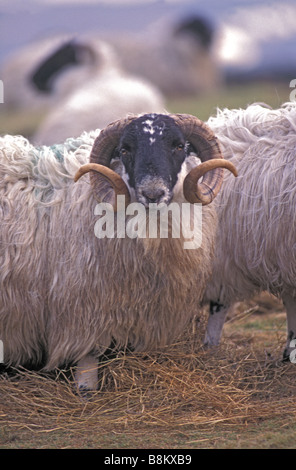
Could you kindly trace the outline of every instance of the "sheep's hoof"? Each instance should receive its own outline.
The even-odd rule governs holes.
[[[288,362],[290,360],[289,355],[288,348],[285,348],[284,352],[283,350],[282,362]]]
[[[294,345],[294,347],[288,346],[287,345],[283,352],[283,355],[282,362],[290,362],[294,364],[296,364],[296,350]]]

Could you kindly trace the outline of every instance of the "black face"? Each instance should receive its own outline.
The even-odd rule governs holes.
[[[190,34],[203,46],[206,50],[209,49],[213,41],[214,32],[212,26],[207,19],[200,16],[192,16],[186,19],[185,19],[176,27],[174,31],[175,35]]]
[[[66,44],[61,46],[42,63],[38,67],[32,74],[31,81],[40,92],[49,93],[53,91],[53,82],[54,78],[61,70],[70,65],[78,65],[79,61],[77,51],[77,45],[71,41]]]
[[[131,122],[125,129],[119,144],[118,151],[118,155],[122,162],[129,177],[129,185],[135,190],[138,201],[147,206],[150,203],[157,203],[164,202],[168,204],[172,198],[172,193],[178,177],[182,165],[187,155],[187,147],[185,139],[180,129],[175,123],[174,119],[166,115],[154,114],[147,114]]]

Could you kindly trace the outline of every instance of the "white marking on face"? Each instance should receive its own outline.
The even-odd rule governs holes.
[[[143,124],[143,131],[152,135],[155,133],[155,129],[153,125],[153,121],[148,119],[149,120],[144,121]]]
[[[151,136],[155,134],[157,135],[157,134],[161,136],[163,133],[163,125],[155,124],[153,119],[148,119],[142,123],[143,128],[143,132],[150,135]],[[155,139],[150,137],[150,145],[154,143],[155,141]],[[153,115],[151,115],[151,118],[153,118]]]
[[[119,174],[126,184],[130,193],[131,198],[131,202],[133,202],[136,200],[135,195],[135,190],[129,184],[129,175],[122,161],[116,158],[111,160],[110,164],[110,168],[114,171]]]
[[[190,171],[201,163],[201,160],[197,157],[195,153],[190,153],[185,159],[182,165],[177,177],[177,181],[173,189],[173,200],[176,202],[183,201],[184,199],[183,188],[183,183],[185,178]]]

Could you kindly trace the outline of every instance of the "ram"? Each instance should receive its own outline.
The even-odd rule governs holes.
[[[225,158],[233,163],[237,168],[239,175],[235,180],[225,178],[223,189],[215,200],[219,217],[219,225],[212,279],[207,288],[205,301],[210,303],[210,313],[205,342],[208,346],[219,344],[221,333],[228,309],[233,302],[249,299],[256,293],[266,290],[282,298],[287,311],[287,346],[283,356],[288,359],[290,341],[296,337],[296,238],[295,234],[296,176],[296,102],[282,104],[279,109],[273,110],[264,105],[255,104],[244,109],[219,111],[216,117],[211,117],[207,123],[220,141]]]
[[[222,183],[223,167],[235,173],[235,166],[223,159],[217,139],[203,122],[189,115],[167,115],[151,114],[142,116],[131,116],[112,123],[99,133],[86,133],[78,140],[68,139],[64,145],[34,148],[25,138],[6,136],[1,139],[0,184],[1,203],[0,284],[0,337],[3,342],[5,363],[16,365],[42,364],[44,370],[51,370],[65,364],[77,363],[77,383],[79,388],[94,389],[97,385],[97,359],[113,342],[118,346],[129,344],[137,351],[153,350],[171,342],[181,333],[196,310],[210,275],[216,222],[215,207],[209,203],[216,197]],[[94,234],[95,216],[101,203],[116,208],[118,197],[124,198],[127,209],[132,203],[140,203],[146,210],[145,216],[149,219],[150,205],[186,204],[202,203],[202,239],[199,249],[183,249],[184,237],[129,237],[121,238],[115,231],[113,237],[102,238]],[[193,228],[200,232],[201,226]]]

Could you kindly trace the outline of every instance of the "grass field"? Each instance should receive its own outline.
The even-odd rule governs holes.
[[[289,82],[267,82],[264,81],[247,84],[234,84],[230,86],[222,88],[213,93],[194,99],[190,98],[181,100],[176,99],[167,104],[170,111],[194,114],[203,120],[207,120],[209,116],[215,114],[217,108],[223,109],[224,107],[233,108],[244,108],[248,105],[255,102],[261,102],[265,103],[273,108],[277,108],[284,102],[289,101],[289,97],[291,90],[289,87]]]
[[[70,372],[62,371],[48,375],[22,370],[0,375],[0,448],[77,448],[130,449],[269,448],[294,448],[296,428],[296,364],[281,362],[286,334],[286,322],[283,306],[278,300],[265,293],[247,303],[236,304],[225,326],[221,346],[210,351],[202,347],[207,311],[200,311],[187,332],[187,336],[174,345],[150,355],[120,354],[105,364],[101,369],[102,389],[86,400],[76,394]],[[173,112],[192,113],[205,120],[219,107],[243,107],[252,102],[264,102],[275,108],[289,99],[290,88],[288,83],[259,83],[248,85],[238,85],[218,91],[213,95],[183,100],[171,100],[167,108]],[[0,110],[0,132],[31,134],[41,117],[25,114],[5,114]]]
[[[203,96],[195,96],[187,98],[177,99],[172,99],[167,102],[167,107],[168,111],[173,112],[189,113],[197,116],[203,120],[207,120],[209,116],[216,113],[217,106],[220,108],[227,107],[231,108],[244,107],[254,102],[263,102],[274,108],[278,107],[284,102],[289,101],[289,97],[291,90],[289,87],[289,80],[286,82],[257,82],[249,84],[239,84],[223,87],[215,92],[207,94]],[[0,134],[6,133],[19,134],[26,136],[30,136],[36,128],[43,117],[43,112],[32,112],[24,111],[15,113],[4,111],[0,103]]]

